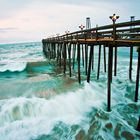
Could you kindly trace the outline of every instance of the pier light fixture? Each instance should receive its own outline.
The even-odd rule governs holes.
[[[64,32],[66,33],[64,34],[69,34],[71,32],[68,30]]]
[[[115,15],[117,14],[112,14],[114,15],[109,17],[113,22],[113,23],[117,22],[115,21],[120,17]]]
[[[85,27],[85,26],[81,24],[79,27],[82,31]]]

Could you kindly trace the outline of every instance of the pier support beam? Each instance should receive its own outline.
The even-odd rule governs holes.
[[[73,69],[74,71],[75,61],[76,49],[76,44],[73,44],[73,57],[72,55],[73,59]]]
[[[99,45],[99,50],[98,54],[99,54],[98,60],[98,64],[97,77],[97,81],[99,79],[100,71],[100,65],[101,53],[101,45]]]
[[[69,44],[68,49],[69,61],[69,75],[71,78],[71,44]]]
[[[137,129],[135,130],[140,131],[140,115],[139,118],[137,128]]]
[[[138,96],[139,84],[139,79],[140,65],[140,48],[138,48],[138,56],[137,69],[136,82],[135,96],[135,102],[139,101],[138,100]]]
[[[85,73],[87,76],[87,72],[88,62],[88,44],[86,42],[85,47]]]
[[[105,44],[103,48],[105,49],[103,49],[104,57],[104,72],[106,72],[106,49]]]
[[[114,63],[114,76],[118,75],[117,74],[117,46],[115,46],[115,50]]]
[[[80,43],[78,43],[77,46],[77,53],[78,59],[77,57],[78,61],[78,79],[79,83],[81,83],[81,79],[80,66]]]
[[[93,50],[94,46],[92,45],[91,44],[90,50],[89,63],[88,71],[87,76],[87,81],[89,84],[90,80],[91,69],[91,65],[94,65],[92,64],[93,60]]]
[[[64,61],[63,63],[65,64],[63,64],[64,66],[64,75],[66,72],[66,43],[64,43],[64,53],[63,51],[64,55],[63,53]]]
[[[93,56],[92,57],[92,70],[94,70],[94,44],[92,50],[93,48],[92,53]]]
[[[61,59],[62,55],[62,43],[60,44],[59,53],[59,65],[61,69],[62,61],[62,57]]]
[[[82,63],[84,68],[84,60],[85,62],[84,57],[84,48],[82,43]]]
[[[130,57],[129,70],[129,80],[132,80],[132,66],[133,54],[133,46],[130,46]]]
[[[108,80],[107,93],[107,110],[110,111],[111,111],[111,89],[112,75],[112,61],[113,51],[113,47],[111,46],[109,46],[108,60]]]

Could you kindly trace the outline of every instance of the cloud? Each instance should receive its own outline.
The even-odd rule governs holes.
[[[114,13],[120,16],[118,22],[129,21],[131,15],[135,15],[137,19],[140,18],[139,11],[140,4],[138,0],[133,1],[127,0],[106,0],[108,1],[102,0],[47,0],[0,0],[0,7],[2,12],[0,12],[0,32],[5,34],[1,34],[0,41],[10,41],[15,40],[19,41],[34,40],[40,40],[45,37],[58,33],[63,34],[67,30],[74,31],[79,30],[78,26],[81,24],[85,25],[86,17],[91,17],[91,22],[93,28],[96,24],[103,25],[112,23],[108,17]]]
[[[17,30],[17,28],[9,27],[7,28],[0,28],[0,32],[7,32],[13,30]]]

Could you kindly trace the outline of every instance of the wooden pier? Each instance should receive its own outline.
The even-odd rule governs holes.
[[[59,66],[61,67],[63,66],[64,73],[66,73],[66,70],[69,70],[69,75],[71,78],[72,74],[72,69],[76,68],[75,67],[76,62],[77,63],[78,69],[78,82],[81,83],[81,72],[80,68],[82,64],[85,70],[85,74],[87,77],[87,82],[90,82],[91,77],[90,77],[92,69],[94,69],[94,48],[97,47],[99,48],[98,58],[98,62],[97,79],[101,78],[100,77],[100,69],[101,53],[101,49],[103,49],[104,67],[104,71],[108,73],[107,92],[107,110],[111,112],[111,84],[113,76],[117,75],[117,52],[119,47],[128,47],[130,50],[130,55],[129,72],[128,77],[129,75],[129,80],[132,80],[132,74],[133,52],[133,48],[137,46],[138,57],[136,79],[135,97],[134,100],[137,103],[138,99],[139,77],[140,67],[140,20],[134,20],[136,21],[132,21],[121,23],[115,24],[115,22],[112,23],[114,24],[83,30],[82,30],[70,33],[67,33],[63,35],[49,38],[45,39],[42,40],[43,46],[43,51],[47,59],[56,59]],[[106,61],[106,48],[108,48],[108,63]],[[137,129],[138,130],[140,131],[140,119],[139,121],[139,125]],[[108,64],[108,66],[107,71],[106,68],[106,64]],[[113,66],[114,68],[114,73],[113,70]],[[135,27],[133,28],[130,27]]]

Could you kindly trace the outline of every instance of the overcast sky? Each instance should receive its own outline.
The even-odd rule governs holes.
[[[66,0],[11,0],[0,0],[0,43],[26,42],[27,41],[41,41],[41,39],[51,35],[55,35],[57,33],[63,34],[66,30],[70,30],[71,32],[75,30],[79,30],[78,27],[81,23],[85,25],[86,17],[90,17],[91,21],[92,27],[95,27],[97,23],[98,25],[111,24],[111,22],[108,17],[114,13],[120,16],[118,22],[129,21],[131,16],[135,15],[135,19],[140,19],[140,0]]]

